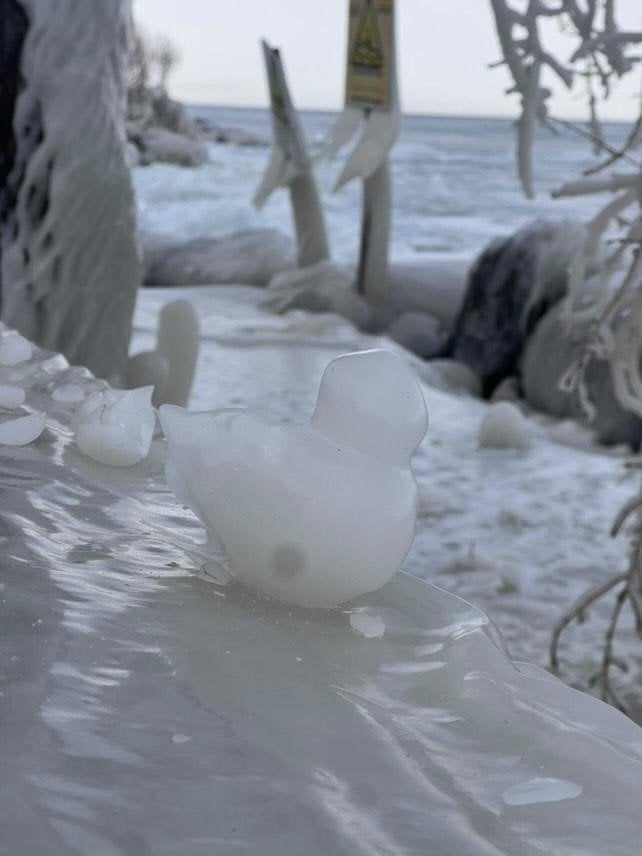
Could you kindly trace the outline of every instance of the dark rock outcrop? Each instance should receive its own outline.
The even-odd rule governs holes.
[[[539,319],[564,294],[570,260],[580,245],[584,233],[580,224],[566,221],[535,221],[508,238],[495,241],[481,255],[471,270],[464,299],[445,350],[445,355],[467,365],[481,377],[483,395],[489,397],[501,381],[515,374],[524,345]]]

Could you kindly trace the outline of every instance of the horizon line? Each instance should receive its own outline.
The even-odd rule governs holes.
[[[402,111],[402,117],[436,118],[484,119],[498,121],[517,122],[520,115],[506,115],[486,113],[429,112],[412,110]],[[269,103],[246,104],[184,100],[178,99],[186,106],[193,107],[205,107],[242,110],[270,110]],[[296,107],[297,112],[312,113],[339,114],[345,108],[317,107],[304,107]],[[551,116],[552,120],[589,124],[589,117],[563,116]],[[632,118],[623,118],[608,118],[601,120],[608,124],[631,124],[636,120]]]

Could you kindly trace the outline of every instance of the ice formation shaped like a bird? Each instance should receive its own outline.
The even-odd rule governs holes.
[[[427,415],[423,395],[411,370],[401,359],[386,351],[375,350],[341,356],[330,363],[322,378],[316,408],[309,424],[281,424],[247,411],[233,409],[196,414],[167,404],[160,409],[160,419],[169,444],[167,478],[179,499],[193,508],[225,550],[235,577],[270,597],[310,607],[331,607],[382,586],[396,573],[412,542],[416,517],[416,488],[409,459],[427,431]]]
[[[86,455],[101,463],[113,466],[131,466],[143,460],[148,455],[155,424],[155,415],[151,402],[153,388],[149,386],[127,391],[107,389],[99,391],[88,397],[79,407],[74,416],[75,439],[80,450]]]

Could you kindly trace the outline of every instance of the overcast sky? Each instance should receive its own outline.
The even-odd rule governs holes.
[[[268,101],[258,41],[263,36],[282,50],[295,105],[302,108],[337,109],[342,105],[348,0],[134,0],[134,13],[143,30],[151,36],[167,35],[179,50],[182,58],[170,81],[170,89],[177,98],[193,103],[263,106]],[[488,0],[397,0],[399,69],[403,110],[416,113],[507,116],[516,114],[515,99],[503,95],[508,80],[504,69],[488,70],[485,66],[498,59],[499,53]],[[636,115],[635,96],[640,87],[640,72],[627,84],[619,86],[604,116],[627,119]],[[642,0],[617,0],[620,22],[628,28],[642,29]],[[584,116],[582,92],[560,97],[555,103],[556,115],[571,117]],[[555,31],[550,32],[551,42],[566,57],[570,52],[568,39]]]

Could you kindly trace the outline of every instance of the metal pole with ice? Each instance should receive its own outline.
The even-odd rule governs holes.
[[[254,198],[254,205],[260,208],[275,189],[284,186],[289,187],[295,227],[297,235],[298,263],[300,267],[310,266],[330,258],[323,212],[302,129],[291,100],[279,51],[263,40],[262,44],[268,80],[274,136],[271,157],[260,185]]]
[[[356,283],[358,292],[374,302],[382,297],[386,290],[391,208],[391,187],[388,155],[398,136],[401,118],[396,67],[394,0],[350,0],[348,38],[345,106],[329,136],[325,151],[331,157],[361,129],[359,140],[344,166],[335,186],[336,191],[355,177],[364,181],[360,249]]]

